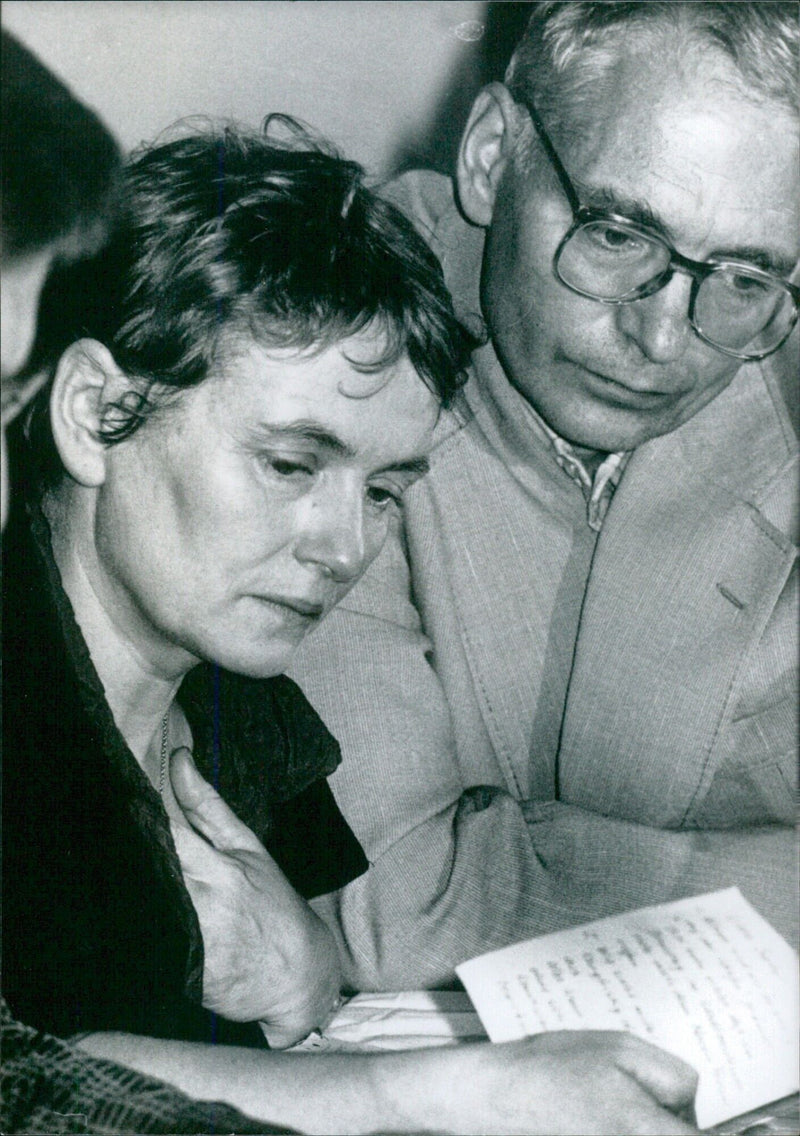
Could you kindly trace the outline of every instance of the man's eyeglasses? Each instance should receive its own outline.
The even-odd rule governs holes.
[[[558,177],[573,213],[573,222],[559,244],[553,259],[554,274],[566,287],[578,294],[605,304],[629,303],[652,295],[667,285],[676,270],[690,275],[693,280],[687,317],[695,333],[704,341],[725,354],[744,360],[761,360],[776,351],[788,337],[797,320],[800,303],[800,288],[751,264],[728,260],[695,261],[678,253],[660,235],[639,224],[613,213],[581,205],[577,192],[558,155],[534,106],[518,99],[525,108]]]

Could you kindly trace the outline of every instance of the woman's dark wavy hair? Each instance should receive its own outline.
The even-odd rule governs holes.
[[[214,365],[221,336],[242,335],[268,347],[321,350],[367,328],[378,330],[375,357],[360,369],[383,370],[406,352],[420,377],[446,405],[460,386],[470,342],[455,317],[438,262],[406,217],[364,185],[364,172],[286,116],[270,116],[260,134],[233,127],[206,130],[147,148],[134,156],[123,178],[123,219],[109,244],[92,261],[55,275],[42,304],[51,332],[51,353],[84,336],[103,342],[133,384],[128,396],[110,410],[100,435],[108,445],[125,439],[175,392],[200,384]],[[29,432],[35,453],[45,441],[47,392],[44,388]]]

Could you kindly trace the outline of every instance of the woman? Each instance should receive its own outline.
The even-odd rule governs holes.
[[[105,238],[112,214],[119,159],[114,141],[96,117],[23,45],[2,31],[2,111],[2,165],[0,293],[2,316],[2,525],[6,518],[8,479],[5,458],[6,430],[36,391],[44,376],[25,374],[28,351],[34,337],[41,289],[52,263],[91,255]],[[63,1131],[103,1134],[141,1132],[250,1132],[279,1131],[269,1125],[254,1122],[213,1101],[194,1101],[157,1079],[132,1073],[131,1069],[92,1057],[75,1046],[13,1020],[4,1000],[0,1000],[0,1050],[3,1064],[0,1128],[3,1132],[48,1133]]]
[[[11,524],[5,543],[5,647],[12,683],[6,685],[4,819],[5,919],[15,934],[5,953],[5,979],[12,1010],[43,1028],[74,1035],[88,1052],[161,1077],[202,1099],[222,1099],[257,1117],[314,1131],[553,1131],[569,1090],[568,1130],[580,1131],[587,1116],[599,1131],[691,1131],[666,1109],[688,1104],[694,1082],[682,1064],[632,1039],[558,1036],[501,1047],[467,1046],[458,1052],[334,1057],[264,1055],[236,1046],[196,1045],[197,1040],[259,1042],[258,1021],[276,1045],[302,1035],[326,1015],[337,992],[337,966],[330,937],[301,898],[339,886],[363,869],[363,857],[322,780],[338,761],[335,744],[293,684],[277,676],[302,636],[330,611],[377,553],[403,491],[423,471],[440,402],[452,395],[461,339],[431,255],[399,216],[363,189],[356,168],[304,143],[283,145],[229,133],[162,145],[138,158],[127,178],[127,219],[107,253],[56,292],[65,329],[80,329],[61,357],[30,434],[40,470],[30,493],[31,525]],[[598,1102],[610,1076],[625,1086],[607,1117]],[[77,299],[78,324],[67,317]]]
[[[28,665],[10,666],[12,692],[5,722],[6,920],[16,931],[5,958],[6,997],[25,1020],[62,1035],[108,1027],[190,1039],[257,1040],[259,1019],[278,1043],[296,1039],[321,1020],[339,992],[335,950],[326,929],[301,899],[336,889],[367,865],[323,778],[339,763],[337,747],[296,688],[280,675],[299,639],[327,613],[376,555],[403,489],[423,470],[440,399],[452,393],[460,339],[434,262],[405,222],[361,187],[357,168],[322,151],[229,132],[181,139],[141,155],[127,174],[127,217],[116,239],[78,284],[82,336],[61,357],[39,425],[53,436],[51,477],[33,510],[33,548],[24,525],[6,535],[5,655],[20,651]],[[179,756],[174,789],[168,771],[169,754],[185,746],[244,823],[231,836],[210,832],[192,810],[201,840],[184,815],[204,788],[186,751]]]

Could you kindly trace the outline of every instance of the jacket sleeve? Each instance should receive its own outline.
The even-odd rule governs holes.
[[[635,907],[734,884],[786,934],[795,933],[796,915],[793,835],[788,828],[765,826],[726,832],[666,831],[616,820],[556,802],[528,809],[496,785],[465,787],[460,780],[446,698],[431,662],[431,648],[410,598],[408,570],[399,539],[389,544],[363,581],[302,647],[291,671],[343,747],[343,764],[330,781],[338,802],[371,861],[368,873],[335,894],[313,902],[340,940],[348,983],[355,989],[398,989],[452,984],[454,965],[476,954],[521,939]]]

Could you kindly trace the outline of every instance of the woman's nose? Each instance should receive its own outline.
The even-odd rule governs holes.
[[[682,356],[693,333],[689,318],[692,278],[677,271],[665,286],[657,292],[643,299],[619,305],[617,309],[617,322],[620,329],[627,337],[635,342],[645,357],[651,362],[659,364],[674,362]]]
[[[364,521],[363,488],[359,487],[357,491],[331,487],[324,497],[310,502],[301,534],[295,546],[296,558],[306,564],[317,565],[338,583],[352,583],[361,575],[367,565],[367,554]]]

